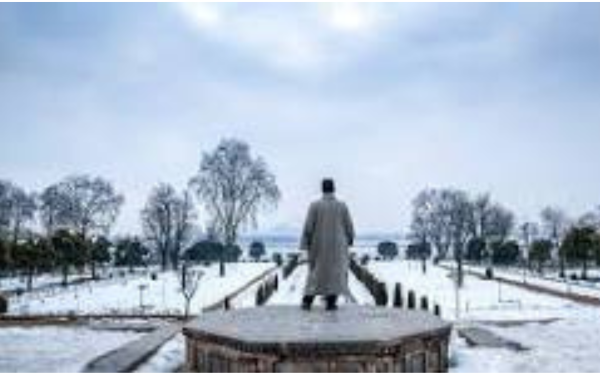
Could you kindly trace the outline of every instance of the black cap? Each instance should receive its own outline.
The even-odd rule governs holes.
[[[322,182],[322,192],[325,193],[333,193],[335,190],[335,184],[333,179],[329,178],[325,178]]]

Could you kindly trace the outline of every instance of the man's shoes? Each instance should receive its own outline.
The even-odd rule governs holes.
[[[333,295],[334,296],[327,296],[326,299],[326,311],[334,311],[338,309],[337,304],[337,296]]]
[[[302,300],[302,304],[301,306],[303,310],[307,311],[311,310],[312,305],[314,300],[314,296],[310,296],[306,295],[308,296],[304,296]]]

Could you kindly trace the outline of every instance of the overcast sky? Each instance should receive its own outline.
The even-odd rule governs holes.
[[[409,223],[411,198],[423,187],[455,186],[472,191],[486,191],[517,212],[520,219],[534,218],[544,204],[557,204],[577,215],[600,202],[600,4],[359,4],[0,4],[0,176],[35,191],[77,171],[101,176],[111,180],[127,199],[116,232],[139,231],[139,212],[152,186],[162,181],[182,188],[198,167],[201,153],[214,148],[222,137],[237,137],[250,142],[253,152],[264,157],[276,175],[283,195],[278,209],[261,215],[260,230],[300,227],[309,201],[316,197],[323,175],[336,178],[340,196],[347,200],[359,231],[399,231]]]

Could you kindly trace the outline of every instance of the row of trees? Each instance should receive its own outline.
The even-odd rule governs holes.
[[[239,248],[236,244],[240,230],[255,224],[260,210],[276,204],[280,195],[275,179],[262,158],[251,156],[249,144],[235,139],[224,139],[213,152],[203,153],[199,169],[185,189],[179,191],[171,185],[163,183],[153,188],[141,213],[142,238],[126,238],[112,243],[108,238],[124,202],[124,197],[104,178],[85,175],[71,175],[37,193],[30,193],[9,181],[0,180],[0,273],[25,271],[32,276],[38,271],[62,269],[65,281],[70,268],[89,269],[95,278],[97,265],[112,261],[116,264],[139,264],[156,259],[163,269],[171,268],[176,269],[185,253],[195,257],[192,243],[197,214],[196,206],[202,206],[206,212],[208,246],[196,243],[195,251],[217,251],[224,275],[224,261],[238,253]],[[265,250],[254,247],[253,253],[258,254]]]
[[[117,193],[110,182],[102,178],[83,175],[72,175],[50,186],[39,193],[28,193],[23,189],[9,181],[0,180],[0,272],[21,270],[27,273],[29,286],[36,270],[44,270],[58,268],[62,270],[65,282],[70,267],[82,268],[88,266],[92,272],[92,276],[96,278],[96,264],[105,260],[108,243],[105,236],[116,219],[124,200],[122,195]],[[34,230],[36,223],[39,230]]]
[[[545,264],[556,258],[560,273],[563,277],[566,265],[582,264],[584,277],[586,277],[587,264],[594,259],[600,259],[600,249],[597,245],[600,213],[587,213],[577,220],[569,219],[563,210],[552,207],[545,207],[540,214],[540,222],[524,222],[517,226],[514,213],[501,204],[493,200],[489,194],[480,194],[473,197],[463,190],[445,188],[423,190],[412,201],[412,220],[410,230],[411,244],[409,248],[414,257],[421,251],[427,256],[434,249],[437,259],[447,259],[450,255],[457,262],[458,284],[462,285],[462,269],[464,260],[494,264],[521,264],[529,267],[535,263],[540,273]]]

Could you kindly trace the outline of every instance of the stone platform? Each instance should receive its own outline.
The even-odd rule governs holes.
[[[186,339],[186,370],[204,372],[359,372],[365,371],[390,372],[442,372],[447,370],[448,343],[451,330],[450,324],[427,312],[368,306],[346,305],[334,312],[328,312],[318,309],[308,312],[294,306],[273,306],[214,312],[203,315],[197,320],[183,328]]]

